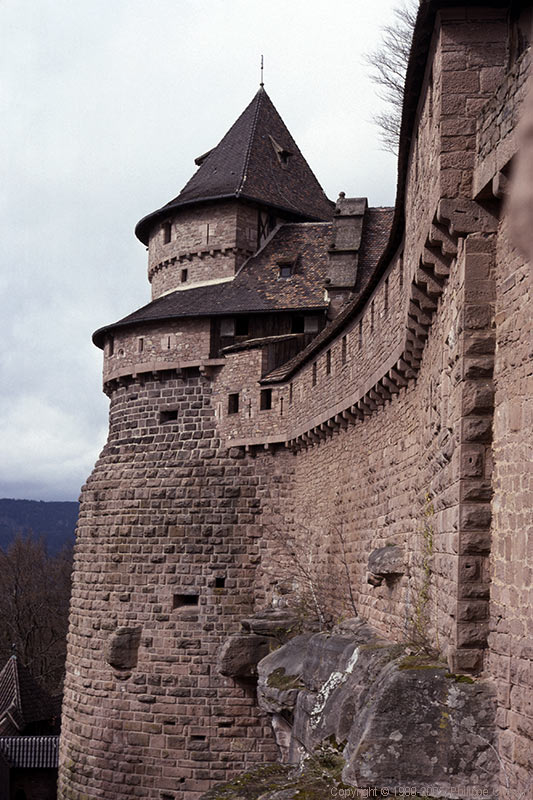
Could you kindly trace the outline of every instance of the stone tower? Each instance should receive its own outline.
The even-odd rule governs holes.
[[[254,608],[254,578],[259,556],[257,520],[266,491],[265,459],[221,446],[218,426],[220,411],[213,402],[213,383],[225,365],[222,349],[254,337],[271,336],[285,358],[301,349],[325,322],[324,261],[319,285],[300,258],[295,280],[280,278],[295,261],[294,221],[322,237],[329,231],[333,209],[263,87],[217,147],[196,160],[200,168],[176,198],[139,222],[135,232],[148,249],[153,302],[120,321],[96,332],[94,342],[104,350],[104,389],[110,399],[109,439],[83,491],[78,529],[65,699],[59,797],[71,800],[86,798],[192,800],[213,783],[249,765],[277,759],[272,732],[255,707],[252,687],[218,675],[215,666],[219,645]],[[285,226],[286,256],[270,275],[251,256],[263,251],[271,234]]]

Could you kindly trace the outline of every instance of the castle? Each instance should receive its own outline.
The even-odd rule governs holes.
[[[297,552],[334,593],[326,611],[346,617],[351,605],[382,636],[394,641],[417,638],[443,656],[452,674],[468,674],[494,688],[497,695],[495,764],[500,773],[500,798],[526,796],[533,772],[532,471],[531,270],[510,234],[505,198],[530,63],[531,4],[499,0],[463,3],[429,0],[421,3],[406,80],[395,209],[371,208],[365,198],[327,199],[263,87],[219,144],[196,160],[199,169],[176,198],[138,222],[136,236],[147,245],[152,302],[94,334],[94,341],[104,352],[104,389],[110,399],[109,439],[83,491],[78,529],[61,743],[59,791],[60,800],[197,800],[209,787],[245,769],[280,758],[269,719],[257,705],[253,682],[220,674],[216,663],[224,643],[257,611],[288,606],[301,589]]]

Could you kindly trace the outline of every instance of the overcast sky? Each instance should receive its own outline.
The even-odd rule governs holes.
[[[378,43],[380,27],[388,21],[396,0],[336,0],[332,5],[320,0],[97,0],[0,0],[0,106],[3,137],[0,200],[2,346],[0,350],[0,497],[74,501],[106,438],[108,401],[101,391],[101,352],[91,344],[91,331],[126,314],[149,301],[145,249],[133,236],[134,223],[175,196],[195,170],[193,158],[216,145],[258,89],[260,53],[265,56],[265,87],[330,199],[343,189],[348,195],[367,196],[371,205],[393,205],[396,180],[396,159],[382,151],[372,117],[381,107],[362,55]]]

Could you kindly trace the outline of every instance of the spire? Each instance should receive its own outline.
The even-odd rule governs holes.
[[[261,88],[264,88],[264,62],[263,55],[261,55],[261,65],[260,72],[261,76],[260,85]]]
[[[303,220],[321,221],[332,219],[334,206],[328,199],[266,92],[262,82],[254,98],[217,146],[197,159],[198,169],[177,197],[160,209],[141,220],[136,227],[137,237],[146,245],[151,226],[175,208],[196,203],[234,198],[248,200],[289,214]]]

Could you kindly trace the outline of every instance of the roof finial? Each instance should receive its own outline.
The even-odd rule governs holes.
[[[261,69],[260,67],[261,76],[260,87],[262,88],[264,87],[263,72],[264,66],[264,62],[263,55],[261,55]]]

